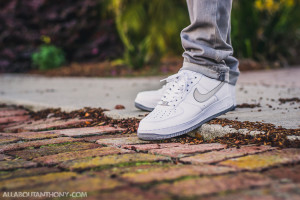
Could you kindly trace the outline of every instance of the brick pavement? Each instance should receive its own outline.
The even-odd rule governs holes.
[[[280,149],[267,146],[241,146],[241,148],[228,148],[224,145],[216,143],[206,144],[157,143],[138,140],[136,134],[123,135],[118,133],[123,129],[105,126],[81,128],[73,128],[88,120],[73,119],[69,120],[52,119],[33,121],[25,110],[13,108],[0,108],[0,121],[2,129],[0,133],[0,197],[6,192],[32,191],[37,192],[87,192],[89,199],[200,199],[219,200],[236,199],[300,199],[300,149]]]

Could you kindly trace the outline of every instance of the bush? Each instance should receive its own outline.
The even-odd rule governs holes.
[[[300,11],[299,13],[300,7],[299,0],[239,0],[234,1],[232,13],[232,40],[235,51],[235,55],[239,58],[252,58],[259,61],[264,61],[273,62],[280,61],[282,65],[295,63],[299,63],[298,58],[300,55]]]
[[[180,41],[180,31],[189,24],[188,14],[185,0],[98,0],[25,0],[12,0],[8,1],[0,1],[0,72],[23,72],[31,69],[31,56],[43,42],[40,37],[44,35],[51,39],[51,43],[62,48],[68,61],[100,61],[122,57],[117,63],[125,64],[135,69],[141,68],[147,64],[156,64],[162,56],[169,54],[180,55],[183,51]],[[279,60],[283,64],[299,64],[300,50],[300,0],[234,0],[232,14],[232,40],[235,51],[235,55],[239,58],[250,58],[260,61],[269,61],[274,62]]]
[[[112,15],[103,15],[106,13],[105,0],[10,0],[6,1],[0,1],[0,72],[23,72],[32,69],[31,55],[45,42],[41,40],[41,36],[46,36],[51,38],[51,43],[62,48],[68,61],[101,61],[109,59],[114,59],[122,55],[122,45],[117,33]]]
[[[59,48],[53,45],[43,45],[39,48],[41,49],[37,52],[32,54],[32,60],[34,65],[39,66],[37,67],[41,70],[46,70],[60,67],[65,61],[65,57],[63,51]]]
[[[281,66],[290,63],[299,63],[298,57],[300,56],[300,11],[299,0],[237,0],[233,1],[232,18],[232,40],[235,51],[235,56],[239,58],[250,58],[258,61],[275,62],[280,61]],[[119,63],[124,63],[135,69],[143,67],[146,63],[154,63],[163,56],[171,53],[179,55],[183,52],[180,42],[179,34],[181,30],[189,24],[186,2],[182,0],[178,1],[158,0],[111,0],[109,6],[114,11],[116,24],[119,35],[125,47],[123,57]]]
[[[179,36],[182,29],[189,24],[188,14],[185,0],[178,0],[174,1],[164,0],[109,0],[109,4],[110,10],[113,10],[115,14],[117,30],[125,48],[122,59],[118,61],[130,66],[135,69],[140,68],[149,63],[156,63],[163,55],[172,53],[177,55],[182,53],[182,49]]]

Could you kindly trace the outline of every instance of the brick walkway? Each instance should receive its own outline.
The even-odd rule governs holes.
[[[268,146],[243,146],[238,149],[230,148],[225,150],[225,145],[219,144],[199,144],[195,145],[176,143],[153,143],[139,140],[135,134],[125,135],[118,134],[123,129],[105,126],[81,128],[70,128],[78,124],[87,123],[87,120],[74,119],[68,120],[53,118],[37,121],[32,121],[24,109],[0,108],[0,127],[3,131],[0,135],[0,181],[1,197],[8,192],[32,191],[37,192],[87,192],[89,199],[113,200],[140,199],[197,199],[201,198],[210,200],[221,199],[300,199],[300,149],[279,149]]]

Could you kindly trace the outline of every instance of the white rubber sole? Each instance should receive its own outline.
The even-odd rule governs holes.
[[[209,106],[190,121],[187,122],[176,126],[162,129],[157,129],[152,131],[142,132],[138,131],[138,135],[139,139],[146,140],[159,140],[171,138],[185,134],[199,127],[205,123],[225,113],[234,109],[235,107],[233,104],[232,99],[231,97],[227,97],[223,99],[216,102]],[[225,106],[228,105],[230,106]]]

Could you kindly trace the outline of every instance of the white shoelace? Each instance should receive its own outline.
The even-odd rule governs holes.
[[[166,88],[166,89],[163,96],[158,104],[161,105],[165,105],[174,106],[178,104],[184,97],[187,92],[189,91],[190,87],[193,83],[193,81],[198,78],[197,77],[194,72],[184,70],[177,73],[167,78],[160,81],[167,81]]]

